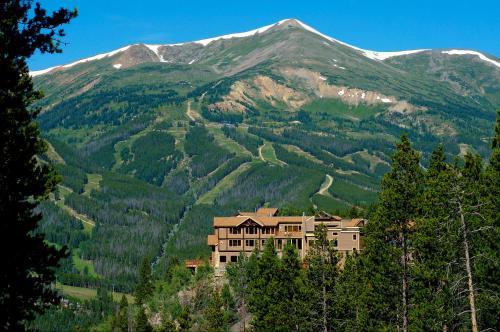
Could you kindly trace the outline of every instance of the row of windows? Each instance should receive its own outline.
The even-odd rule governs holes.
[[[220,258],[220,262],[223,263],[227,262],[227,257],[225,255],[221,255]],[[237,262],[238,260],[238,256],[233,256],[235,255],[231,256],[230,257],[230,262]]]
[[[246,227],[245,229],[245,233],[248,234],[258,234],[258,228],[256,227]],[[266,227],[262,228],[262,234],[275,234],[275,229],[272,227]],[[241,234],[241,228],[229,228],[229,232],[230,234],[234,234],[236,235]]]
[[[232,247],[237,247],[241,246],[242,240],[229,239],[229,246]],[[251,247],[255,246],[258,242],[258,240],[248,239],[246,239],[245,242],[245,246],[250,247]],[[261,245],[264,246],[266,240],[264,239],[265,240],[261,240]]]
[[[293,225],[288,225],[286,226],[285,227],[285,232],[300,232],[301,230],[301,226]]]

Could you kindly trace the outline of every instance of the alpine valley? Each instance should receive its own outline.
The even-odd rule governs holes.
[[[50,145],[49,152],[42,158],[54,166],[63,179],[51,200],[40,205],[45,217],[40,229],[51,242],[69,245],[73,254],[60,270],[58,281],[73,286],[90,286],[101,280],[113,285],[117,291],[131,292],[136,282],[138,268],[144,256],[152,259],[155,273],[162,273],[165,260],[174,255],[182,259],[210,256],[210,248],[205,244],[215,215],[224,216],[269,205],[300,213],[314,209],[340,214],[353,209],[366,210],[376,199],[381,177],[388,169],[394,143],[406,132],[417,150],[422,151],[423,167],[427,165],[431,150],[441,142],[449,155],[462,155],[471,149],[486,159],[496,111],[500,106],[500,58],[470,50],[431,49],[397,52],[379,52],[364,50],[326,36],[297,20],[289,19],[252,31],[181,44],[163,45],[135,44],[73,63],[31,73],[36,86],[46,95],[36,106],[41,108],[39,119],[42,132]]]

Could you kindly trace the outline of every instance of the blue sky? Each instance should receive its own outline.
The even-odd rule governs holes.
[[[422,48],[463,48],[479,50],[500,57],[500,1],[432,0],[393,0],[361,1],[357,0],[303,1],[260,0],[246,1],[213,1],[165,0],[161,1],[143,0],[100,1],[92,0],[39,0],[47,9],[54,9],[62,5],[71,8],[78,7],[79,17],[66,27],[64,54],[35,55],[29,62],[31,70],[36,70],[67,63],[134,43],[172,43],[196,40],[219,35],[250,30],[273,23],[285,18],[296,18],[332,37],[362,48],[380,51],[391,51]]]

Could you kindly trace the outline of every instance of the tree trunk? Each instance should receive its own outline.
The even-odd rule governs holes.
[[[474,288],[470,260],[469,249],[469,245],[467,235],[467,230],[463,211],[461,203],[459,201],[459,209],[461,225],[463,229],[463,242],[465,258],[465,264],[468,281],[468,294],[470,307],[472,331],[474,332],[478,332],[478,328],[476,314],[476,310]]]

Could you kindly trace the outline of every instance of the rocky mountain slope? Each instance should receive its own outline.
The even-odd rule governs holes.
[[[212,216],[268,205],[293,208],[299,212],[313,207],[329,211],[345,211],[355,206],[364,208],[375,200],[380,178],[388,168],[393,144],[401,134],[408,133],[422,154],[424,166],[434,145],[444,143],[450,155],[463,154],[470,149],[485,157],[496,109],[500,108],[500,59],[471,50],[420,50],[396,52],[380,52],[364,50],[326,36],[297,20],[284,20],[253,31],[174,45],[132,45],[70,64],[32,73],[36,86],[45,92],[45,98],[37,105],[42,108],[39,124],[52,147],[45,160],[52,162],[63,176],[61,189],[54,199],[55,209],[48,203],[46,233],[55,232],[67,226],[58,224],[51,215],[66,213],[77,221],[68,232],[81,239],[73,244],[79,259],[91,264],[96,274],[126,290],[135,279],[135,269],[143,256],[150,256],[160,271],[169,254],[187,257],[206,255],[205,237],[210,230]],[[69,264],[65,273],[78,284],[90,279]],[[83,228],[78,226],[82,217],[96,226]]]

